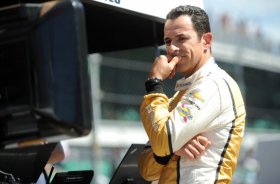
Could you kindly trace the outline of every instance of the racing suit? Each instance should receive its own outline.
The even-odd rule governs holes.
[[[151,147],[144,150],[141,154],[138,161],[139,170],[142,177],[149,181],[159,180],[159,184],[189,184],[230,183],[236,166],[245,127],[245,120],[246,112],[241,92],[236,82],[223,70],[217,66],[212,56],[201,68],[188,78],[183,78],[177,81],[175,88],[177,92],[170,100],[164,93],[162,83],[151,84],[146,81],[146,89],[148,94],[144,96],[140,109],[141,117],[143,125],[148,136]],[[200,158],[193,160],[189,160],[184,157],[176,158],[173,153],[178,150],[194,137],[199,134],[206,137],[211,141],[211,145]]]

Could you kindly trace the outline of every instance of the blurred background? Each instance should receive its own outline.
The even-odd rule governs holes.
[[[280,162],[277,156],[280,151],[280,51],[280,26],[279,22],[280,14],[280,1],[273,0],[269,1],[257,0],[253,1],[245,0],[226,1],[218,0],[204,1],[204,7],[210,18],[214,40],[212,51],[219,65],[227,71],[237,81],[241,88],[247,108],[247,120],[245,136],[241,151],[237,169],[234,176],[233,184],[276,183],[279,179],[278,166]],[[93,169],[95,173],[93,183],[98,184],[107,184],[131,143],[147,143],[147,138],[139,118],[139,105],[142,97],[145,93],[144,82],[154,57],[160,52],[165,52],[155,47],[136,49],[90,55],[90,65],[92,89],[92,97],[94,121],[92,132],[87,136],[62,142],[66,153],[66,159],[55,166],[55,171],[64,171]],[[174,84],[175,80],[165,82],[165,91],[170,97],[174,92]]]

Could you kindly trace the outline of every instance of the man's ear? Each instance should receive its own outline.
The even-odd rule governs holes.
[[[206,33],[205,32],[202,36],[202,41],[204,49],[205,50],[207,50],[211,48],[212,42],[212,33],[210,32]]]

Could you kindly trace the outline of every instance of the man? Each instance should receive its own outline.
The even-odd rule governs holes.
[[[164,38],[166,45],[167,56],[162,55],[156,58],[151,69],[147,80],[145,84],[147,93],[144,97],[140,108],[143,125],[149,138],[151,149],[145,149],[141,155],[138,162],[140,173],[146,180],[151,181],[157,180],[161,184],[179,184],[230,183],[236,166],[241,142],[243,137],[245,126],[245,118],[246,114],[243,100],[238,86],[234,80],[223,70],[217,66],[211,52],[212,36],[208,17],[204,10],[193,6],[179,6],[168,13],[164,28]],[[184,77],[177,81],[175,86],[176,94],[170,99],[164,94],[163,87],[163,80],[174,77],[175,73],[181,73]],[[178,157],[182,151],[195,153],[198,145],[205,146],[198,137],[206,137],[212,143],[199,158],[193,159],[184,156]]]

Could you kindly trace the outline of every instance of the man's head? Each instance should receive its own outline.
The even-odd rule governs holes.
[[[198,7],[190,6],[180,6],[171,10],[167,16],[164,28],[164,39],[166,46],[167,55],[170,60],[174,57],[179,56],[179,61],[176,65],[176,72],[182,73],[186,76],[190,76],[207,62],[211,56],[212,33],[210,31],[209,19],[205,11]]]
[[[173,9],[167,14],[166,19],[175,19],[182,15],[186,15],[190,16],[193,24],[193,26],[198,35],[199,38],[202,38],[201,37],[204,33],[211,32],[211,30],[208,16],[204,10],[198,7],[188,5],[186,6],[179,6]]]

